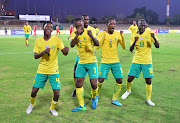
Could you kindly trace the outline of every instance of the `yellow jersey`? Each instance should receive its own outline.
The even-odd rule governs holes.
[[[99,49],[102,45],[102,54],[101,63],[112,63],[121,62],[119,61],[118,52],[118,44],[120,43],[122,48],[124,49],[126,48],[126,44],[124,38],[124,34],[122,33],[121,35],[120,32],[118,32],[114,31],[113,34],[109,34],[108,32],[104,31],[103,32],[98,35],[98,37],[99,43],[99,47],[96,48]],[[101,36],[99,36],[101,34],[103,35]]]
[[[142,34],[140,34],[136,33],[132,34],[130,44],[131,46],[134,43],[135,39],[135,37],[139,37],[138,41],[135,44],[136,49],[135,52],[132,63],[143,64],[152,64],[151,48],[152,41],[154,44],[155,42],[153,38],[152,38],[150,33],[152,33],[152,32],[148,30],[144,30],[146,31]],[[158,38],[155,39],[159,40]]]
[[[96,32],[95,28],[92,27],[88,25],[88,27],[84,29],[91,30],[92,33],[95,38],[96,36]],[[72,32],[71,34],[71,40],[74,39],[75,36],[72,36]],[[74,28],[73,32],[76,34],[76,28]],[[78,51],[77,50],[77,55],[79,55]],[[73,35],[74,35],[74,34],[73,33]],[[93,47],[94,47],[94,46],[93,45]]]
[[[133,26],[135,25],[131,25],[128,30],[132,31],[132,34],[137,33],[138,29],[137,25]]]
[[[24,25],[23,29],[25,32],[25,34],[30,34],[28,33],[32,30],[30,25],[26,25],[28,26]]]
[[[44,37],[39,38],[36,40],[33,52],[35,53],[39,53],[43,51],[48,47],[51,48],[50,51],[50,53],[48,54],[45,53],[42,57],[40,63],[39,61],[39,66],[37,72],[37,73],[46,74],[59,74],[58,65],[58,51],[63,49],[64,47],[64,45],[61,39],[55,36],[51,35],[51,38],[47,41],[44,40]]]
[[[87,30],[88,29],[84,28],[84,32],[80,35],[78,37],[78,42],[77,40],[76,44],[78,48],[79,58],[79,64],[86,64],[90,63],[97,62],[96,57],[94,53],[93,46],[93,42],[92,38],[88,35]],[[76,37],[76,32],[72,32],[74,33],[71,33],[71,39],[74,39],[75,35]],[[92,33],[94,37],[96,36],[94,35],[96,34]]]
[[[96,34],[97,37],[100,31],[98,28],[95,28]]]

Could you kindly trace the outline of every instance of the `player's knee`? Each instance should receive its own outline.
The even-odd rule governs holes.
[[[117,80],[116,78],[116,83],[121,84],[122,84],[122,78],[118,78]]]
[[[104,82],[104,78],[98,78],[98,80],[101,84],[102,83]]]
[[[128,76],[127,82],[132,82],[134,78],[133,76]]]
[[[92,85],[92,89],[94,89],[94,91],[97,87],[97,84],[93,84],[95,85]]]
[[[145,81],[146,79],[146,84],[150,85],[151,83],[151,78],[146,78]]]

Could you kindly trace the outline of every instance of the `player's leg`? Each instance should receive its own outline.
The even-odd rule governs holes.
[[[74,79],[73,77],[74,81],[74,84],[75,88],[72,94],[72,97],[76,97],[76,79],[75,74],[76,70],[79,60],[79,56],[77,54],[74,66]]]
[[[47,75],[37,73],[34,80],[33,85],[33,86],[30,99],[31,99],[31,102],[29,106],[26,111],[28,115],[29,114],[32,112],[32,111],[35,105],[35,101],[37,93],[40,87],[41,88],[43,89],[47,80]]]
[[[147,65],[142,65],[143,77],[145,78],[146,84],[146,98],[147,104],[151,106],[155,106],[155,102],[154,104],[151,100],[152,87],[151,78],[155,77],[154,76],[152,64],[145,64]]]
[[[54,96],[51,103],[50,109],[49,109],[51,113],[55,116],[59,115],[58,114],[56,110],[55,109],[56,106],[58,102],[60,90],[61,88],[60,82],[60,78],[59,74],[50,74],[52,75],[48,75],[49,80],[54,93]]]
[[[77,80],[76,81],[76,93],[79,103],[79,107],[72,109],[73,112],[82,111],[86,110],[85,104],[84,101],[84,94],[83,83],[86,76],[87,72],[84,65],[86,64],[78,64],[78,67],[77,65],[75,76]]]
[[[98,81],[97,84],[98,88],[97,93],[97,97],[99,97],[99,93],[101,88],[104,81],[104,80],[108,78],[108,73],[110,69],[109,64],[103,63],[100,64],[100,65],[98,77]]]
[[[138,78],[140,74],[141,70],[141,68],[140,64],[133,63],[132,62],[129,70],[128,77],[126,84],[126,91],[121,97],[122,99],[126,99],[131,92],[131,86],[135,77]]]
[[[122,68],[120,62],[118,63],[111,63],[110,66],[111,69],[114,77],[116,80],[116,84],[114,86],[114,91],[112,99],[112,102],[110,103],[117,105],[118,106],[122,106],[122,104],[118,102],[118,97],[120,93],[122,86],[122,78],[124,77]]]
[[[98,89],[97,84],[97,77],[98,79],[97,72],[97,63],[96,62],[94,63],[90,63],[86,65],[86,68],[88,72],[90,80],[91,86],[91,90],[92,104],[92,108],[95,109],[96,109],[98,101],[98,98],[96,97]]]

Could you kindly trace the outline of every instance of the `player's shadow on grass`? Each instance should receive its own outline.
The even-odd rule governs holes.
[[[50,91],[43,93],[44,94],[39,94],[36,99],[36,101],[37,101],[39,102],[35,104],[37,105],[33,108],[35,108],[39,109],[45,106],[49,106],[49,108],[53,97],[53,92],[48,92]]]

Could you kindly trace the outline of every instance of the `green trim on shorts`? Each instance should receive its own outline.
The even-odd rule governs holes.
[[[28,38],[29,38],[29,34],[25,34],[25,37]]]
[[[108,79],[108,75],[110,68],[115,79],[122,78],[124,77],[122,68],[120,62],[116,62],[118,63],[101,63],[99,71],[98,78],[103,78]]]
[[[60,77],[59,74],[51,74],[49,75],[37,73],[34,79],[33,86],[34,87],[43,89],[46,83],[47,79],[49,79],[49,81],[53,90],[56,89],[61,89],[60,81]]]
[[[141,69],[143,73],[143,77],[146,78],[153,78],[154,77],[153,68],[152,64],[141,64],[131,63],[131,64],[128,75],[131,76],[137,77],[138,78],[141,72]]]
[[[78,64],[76,69],[75,76],[76,77],[86,78],[87,72],[89,74],[89,78],[91,79],[94,78],[98,78],[97,75],[97,69],[98,71],[97,66],[97,62],[93,62],[95,63],[82,64]]]

